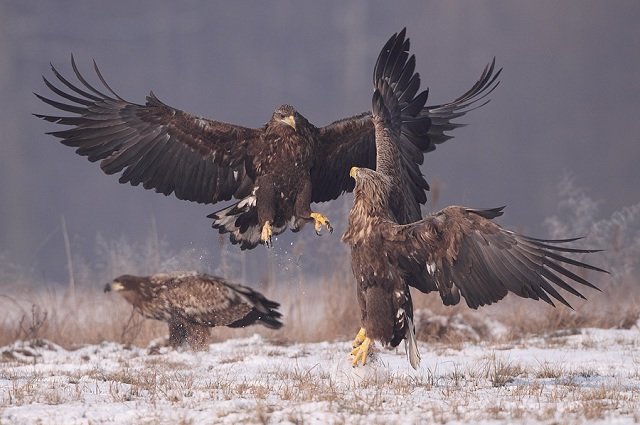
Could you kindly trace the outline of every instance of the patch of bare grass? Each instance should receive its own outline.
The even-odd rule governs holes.
[[[557,364],[543,363],[539,368],[534,374],[535,378],[545,379],[557,379],[565,375],[566,375],[566,371],[562,366]]]
[[[526,336],[542,335],[549,345],[564,345],[564,336],[585,327],[608,328],[627,328],[638,323],[640,304],[635,301],[640,288],[630,284],[623,287],[617,286],[593,295],[592,300],[576,306],[575,310],[559,307],[555,309],[545,305],[511,296],[500,304],[472,312],[463,306],[447,309],[441,303],[437,294],[415,295],[417,333],[419,340],[456,349],[469,342],[500,342],[517,341]],[[73,299],[54,289],[34,289],[27,286],[11,288],[12,299],[0,298],[0,309],[7,313],[0,323],[0,346],[8,345],[18,340],[45,339],[70,349],[107,340],[129,345],[144,346],[168,333],[166,323],[143,318],[132,310],[131,306],[119,297],[102,294],[102,290],[78,287]],[[330,279],[306,284],[303,293],[273,284],[262,290],[269,297],[281,302],[285,326],[277,332],[256,325],[243,329],[214,328],[210,341],[215,342],[259,333],[276,344],[287,345],[296,342],[312,342],[328,340],[350,340],[359,328],[359,309],[354,301],[353,286],[350,274],[337,274]],[[10,361],[13,353],[2,353],[0,361]],[[503,333],[495,333],[497,328],[505,328]],[[582,343],[588,345],[586,338]]]

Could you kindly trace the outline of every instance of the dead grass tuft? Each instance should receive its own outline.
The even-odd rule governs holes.
[[[501,342],[516,341],[532,335],[545,336],[549,344],[563,344],[563,337],[585,327],[626,329],[637,324],[640,316],[640,286],[625,285],[608,288],[602,293],[593,294],[591,301],[579,303],[574,311],[562,306],[555,308],[539,303],[510,296],[501,303],[473,312],[462,305],[447,308],[442,305],[437,294],[414,295],[417,336],[420,341],[445,344],[448,348],[459,349],[467,342]],[[25,285],[6,289],[12,298],[0,297],[0,310],[7,312],[0,322],[0,346],[9,345],[15,341],[45,339],[69,349],[105,341],[114,341],[126,345],[147,346],[154,340],[167,335],[167,325],[162,322],[146,319],[134,312],[129,304],[113,294],[103,294],[100,288],[77,288],[73,300],[52,288],[35,289]],[[209,342],[221,341],[236,337],[244,337],[259,333],[276,345],[286,345],[296,342],[313,342],[329,340],[350,340],[359,328],[359,308],[354,300],[354,284],[350,274],[335,272],[333,278],[306,283],[294,291],[286,285],[257,288],[271,298],[281,302],[285,326],[277,332],[258,325],[242,329],[214,328]],[[2,361],[11,360],[11,353],[2,353]]]
[[[516,377],[522,376],[526,376],[526,370],[521,365],[515,364],[510,361],[509,360],[492,355],[487,362],[487,369],[486,377],[491,383],[493,387],[501,387],[513,382]]]

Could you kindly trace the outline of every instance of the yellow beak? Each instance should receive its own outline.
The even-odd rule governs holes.
[[[358,167],[351,167],[349,174],[350,177],[355,179],[357,173],[359,169]]]
[[[296,126],[295,119],[293,115],[289,115],[289,116],[284,117],[281,121],[286,124],[293,128],[295,130],[296,130]]]
[[[110,290],[114,291],[119,291],[124,289],[124,285],[122,283],[115,281],[110,284]]]

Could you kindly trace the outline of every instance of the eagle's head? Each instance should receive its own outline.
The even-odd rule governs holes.
[[[351,167],[349,174],[355,181],[354,194],[354,210],[362,210],[368,215],[385,216],[389,214],[389,201],[393,190],[397,190],[400,188],[394,188],[389,176],[368,168]]]
[[[121,275],[105,285],[104,292],[117,292],[126,300],[135,306],[138,305],[141,300],[151,298],[153,295],[153,285],[150,285],[150,281],[148,277],[128,275]]]
[[[139,278],[135,276],[129,275],[121,275],[113,280],[112,282],[106,284],[104,288],[104,293],[113,291],[115,292],[131,290],[135,290],[139,285]]]
[[[293,128],[294,132],[298,128],[296,127],[299,116],[299,113],[292,106],[284,104],[278,107],[274,112],[272,118],[272,122],[278,124],[283,124]]]
[[[391,179],[386,175],[371,169],[356,167],[355,166],[350,168],[349,176],[355,180],[355,191],[369,191],[374,190],[376,193],[381,191],[386,192],[391,189]]]

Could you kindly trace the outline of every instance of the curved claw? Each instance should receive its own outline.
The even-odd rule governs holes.
[[[316,234],[319,236],[321,235],[322,226],[325,226],[329,231],[331,234],[333,231],[333,229],[327,217],[321,214],[316,212],[311,212],[310,217],[315,221],[314,226]]]
[[[266,221],[262,228],[261,235],[261,241],[264,243],[266,247],[270,248],[273,246],[272,241],[272,228],[269,221]]]
[[[352,350],[351,355],[355,357],[352,361],[352,366],[357,367],[359,362],[363,367],[366,363],[367,357],[370,352],[370,348],[372,344],[372,340],[368,337],[363,340],[362,344]]]

